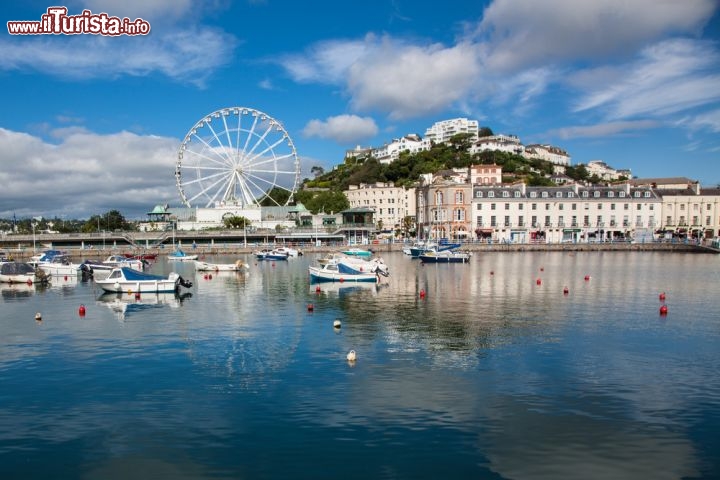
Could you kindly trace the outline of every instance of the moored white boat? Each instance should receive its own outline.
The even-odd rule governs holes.
[[[345,255],[354,256],[364,257],[368,258],[372,256],[373,254],[371,251],[363,249],[357,248],[351,248],[346,250],[342,251]]]
[[[259,251],[254,252],[256,259],[261,260],[288,260],[289,255],[285,252],[281,252],[274,249],[264,249]]]
[[[348,273],[341,273],[338,264],[330,263],[320,266],[309,266],[310,283],[325,282],[373,282],[377,283],[379,280],[379,276],[376,272]]]
[[[5,262],[0,265],[0,282],[9,284],[24,283],[30,285],[38,283],[48,283],[50,280],[50,276],[46,274],[43,270],[35,267],[29,263],[25,262]]]
[[[293,257],[297,257],[302,255],[304,254],[300,251],[296,249],[289,247],[282,246],[280,247],[275,247],[274,251],[282,254],[283,253],[287,254],[287,256],[291,258]]]
[[[166,257],[170,260],[177,261],[193,261],[198,259],[198,255],[190,254],[186,254],[182,249],[178,249],[173,252]]]
[[[465,263],[469,262],[472,253],[452,250],[444,250],[438,251],[434,250],[430,250],[418,256],[423,263]]]
[[[238,260],[234,263],[227,263],[223,264],[206,262],[202,261],[196,260],[194,262],[197,271],[244,271],[249,269],[249,265],[241,260]]]
[[[59,254],[47,257],[37,261],[36,266],[41,269],[47,274],[56,277],[73,276],[77,277],[81,272],[81,265],[73,263],[68,255],[64,254]]]
[[[145,273],[126,267],[120,267],[112,270],[109,276],[102,280],[96,280],[95,283],[101,287],[104,291],[119,293],[125,292],[130,293],[150,293],[173,292],[178,291],[181,286],[187,288],[192,287],[192,282],[185,280],[177,272],[171,272],[167,277]]]

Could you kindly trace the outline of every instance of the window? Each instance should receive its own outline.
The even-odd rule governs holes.
[[[574,192],[568,192],[567,197],[569,198],[573,198],[574,196]]]
[[[436,205],[442,205],[443,203],[443,193],[441,192],[436,192]]]
[[[577,210],[577,205],[578,204],[574,203],[572,204],[571,205],[571,209],[573,210]]]
[[[476,194],[476,198],[483,198],[483,192],[481,191],[477,191]]]
[[[532,203],[531,206],[531,210],[537,210],[537,205],[536,203]]]
[[[589,197],[589,192],[587,191],[583,191],[582,193],[582,197],[585,198]]]
[[[520,198],[521,195],[519,191],[515,191],[514,193],[514,197],[516,198]]]
[[[455,196],[455,203],[458,204],[462,204],[464,200],[463,192],[461,191],[456,191]]]
[[[625,203],[624,206],[624,210],[629,210],[630,205],[628,204],[630,203]]]
[[[496,205],[495,203],[491,203],[490,206],[491,210],[496,210]]]
[[[533,191],[531,192],[530,193],[530,198],[536,198],[537,196],[537,192]]]
[[[548,193],[547,191],[543,191],[542,193],[541,191],[541,197],[544,198],[548,198]]]
[[[644,192],[644,197],[649,198],[651,195],[649,191],[648,192]]]
[[[638,203],[636,207],[636,208],[638,211],[642,210],[642,204]]]
[[[547,227],[551,226],[550,217],[551,216],[545,216],[545,226]]]
[[[531,216],[531,224],[533,227],[537,227],[537,216]]]
[[[510,210],[510,205],[509,203],[505,203],[505,210]]]
[[[545,204],[545,208],[546,212],[548,210],[550,210],[550,204],[548,203]]]
[[[599,191],[595,191],[593,194],[593,195],[595,198],[599,198],[600,197],[600,193]]]
[[[510,227],[510,216],[505,216],[504,219],[504,226],[506,227]]]
[[[613,198],[615,194],[615,192],[611,191],[609,191],[607,195],[609,199],[610,198]]]
[[[556,191],[556,198],[562,198],[562,192],[558,191],[557,193]]]
[[[497,226],[496,217],[497,216],[493,216],[495,215],[491,216],[490,225],[491,227],[495,227]]]
[[[503,191],[502,194],[503,197],[506,198],[510,196],[509,192],[507,191]]]
[[[564,226],[564,218],[561,214],[558,218],[558,226],[560,227]]]
[[[620,191],[619,193],[619,197],[624,198],[626,195],[627,194],[623,191]]]
[[[459,221],[461,222],[465,220],[465,210],[460,208],[454,210],[454,219],[455,221]]]
[[[615,210],[616,206],[616,204],[612,203],[610,206],[611,211],[612,210]]]
[[[482,210],[482,209],[483,204],[482,203],[478,203],[477,206],[477,210]]]
[[[558,209],[560,210],[564,210],[564,205],[565,204],[561,203],[558,205]]]
[[[494,196],[495,196],[493,191],[489,191],[487,195],[488,198],[494,198]]]
[[[525,209],[524,208],[524,204],[523,203],[519,203],[518,205],[518,209],[521,210]]]

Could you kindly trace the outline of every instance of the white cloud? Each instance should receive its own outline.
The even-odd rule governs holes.
[[[547,135],[556,136],[562,139],[573,139],[587,137],[604,137],[618,135],[625,135],[632,131],[652,129],[660,126],[660,122],[649,120],[633,121],[615,122],[586,126],[575,126],[562,128],[550,131]]]
[[[610,119],[619,119],[646,116],[662,117],[676,114],[701,105],[720,101],[720,75],[711,71],[717,68],[720,57],[712,44],[704,42],[688,40],[669,40],[647,48],[640,55],[638,60],[616,71],[622,71],[622,77],[589,93],[579,101],[575,111],[581,112],[592,109],[604,109]]]
[[[378,132],[378,128],[373,119],[366,117],[361,117],[354,115],[341,115],[333,117],[328,117],[325,121],[314,119],[308,122],[303,131],[303,135],[307,137],[315,137],[325,139],[330,139],[340,144],[352,143],[375,136]]]
[[[145,218],[144,213],[158,203],[180,204],[180,198],[174,183],[175,154],[180,141],[176,139],[137,135],[129,132],[101,135],[86,131],[62,130],[55,133],[63,135],[56,145],[31,135],[0,128],[0,149],[3,153],[3,168],[0,172],[0,181],[4,186],[0,193],[1,217],[40,215],[47,217],[65,215],[70,218],[84,218],[116,208],[128,218]]]
[[[351,66],[347,81],[348,90],[352,96],[351,106],[360,111],[386,111],[392,119],[403,119],[438,112],[473,96],[473,87],[477,84],[481,69],[472,46],[462,44],[449,48],[436,44],[423,47],[403,45],[385,38],[382,48],[376,50],[376,54],[365,57]]]
[[[691,0],[678,2],[674,0],[605,0],[599,1],[555,0],[494,0],[486,9],[481,22],[473,38],[485,43],[486,65],[497,72],[515,70],[560,61],[590,60],[634,51],[669,35],[697,35],[719,6],[715,0]]]
[[[702,129],[706,128],[714,132],[720,132],[720,109],[717,109],[699,114],[693,117],[680,119],[677,123],[679,125],[687,126],[693,129]]]
[[[140,37],[121,37],[111,38],[87,35],[64,38],[42,36],[35,38],[11,38],[0,41],[0,70],[38,71],[49,75],[74,79],[97,78],[112,78],[123,75],[144,76],[158,72],[174,80],[202,86],[210,75],[229,60],[236,43],[235,38],[221,31],[205,28],[188,27],[187,29],[170,31],[162,35],[152,35]]]

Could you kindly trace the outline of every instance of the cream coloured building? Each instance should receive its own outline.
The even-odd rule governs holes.
[[[524,184],[488,186],[473,185],[473,201],[472,228],[475,238],[496,242],[525,243],[539,242],[546,243],[628,240],[638,237],[647,238],[661,226],[662,200],[655,190],[645,187],[632,187],[628,184],[613,186],[583,186],[576,184],[554,187],[531,187]]]
[[[351,208],[374,208],[374,219],[377,226],[381,226],[381,230],[394,229],[402,229],[404,218],[409,216],[414,219],[416,214],[416,197],[414,188],[395,187],[392,182],[386,183],[379,182],[371,184],[350,185],[348,190],[344,191]]]

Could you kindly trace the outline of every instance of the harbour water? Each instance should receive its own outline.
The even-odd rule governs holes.
[[[312,254],[285,262],[257,262],[248,255],[249,273],[200,274],[191,264],[157,261],[151,272],[177,271],[195,282],[188,295],[103,295],[93,283],[59,279],[52,287],[2,286],[0,301],[0,478],[173,479],[304,478],[647,479],[720,478],[720,300],[720,256],[639,252],[476,253],[469,264],[424,265],[397,252],[384,255],[392,273],[382,286],[309,285],[306,267],[318,257]],[[351,349],[358,353],[355,363],[345,359]],[[237,258],[213,257],[207,261],[233,261]],[[664,302],[668,315],[658,313]]]

